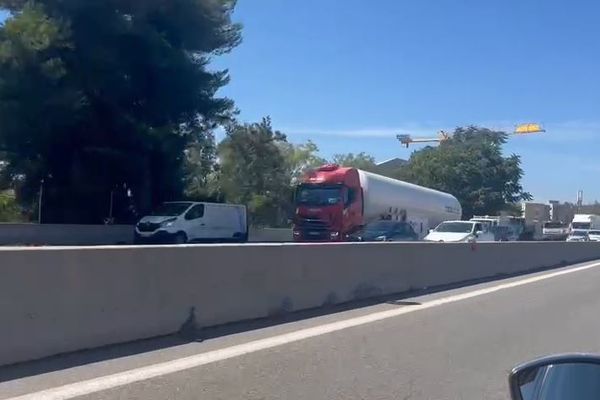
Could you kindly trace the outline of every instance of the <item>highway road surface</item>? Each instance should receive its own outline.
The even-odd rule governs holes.
[[[412,399],[508,399],[506,375],[515,364],[543,355],[560,352],[600,352],[600,263],[587,263],[560,269],[403,298],[390,298],[378,304],[356,304],[352,309],[339,309],[325,315],[303,314],[296,320],[270,326],[254,323],[203,332],[204,340],[186,342],[173,337],[91,351],[0,369],[0,399],[54,400],[75,398],[88,400],[111,399],[225,399]]]

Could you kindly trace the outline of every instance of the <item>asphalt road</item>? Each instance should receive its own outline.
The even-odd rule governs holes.
[[[543,355],[562,352],[600,352],[600,266],[511,287],[506,284],[545,275],[549,272],[490,282],[408,298],[395,299],[320,316],[312,316],[296,321],[265,327],[250,325],[235,327],[245,331],[237,333],[222,330],[209,332],[214,338],[186,344],[174,337],[72,355],[0,370],[0,399],[31,393],[30,399],[68,399],[78,391],[38,392],[68,384],[77,389],[82,381],[133,370],[121,386],[95,389],[78,398],[89,400],[110,399],[308,399],[508,399],[506,375],[515,364]],[[234,346],[310,328],[320,329],[323,325],[346,321],[387,311],[412,308],[416,310],[375,321],[319,334],[309,338],[251,351],[246,354],[207,362],[203,365],[162,375],[159,367],[170,361],[211,351],[228,351]],[[149,379],[142,378],[147,366],[157,366],[159,375]],[[59,393],[64,397],[42,397],[50,393]],[[480,291],[504,285],[496,291]],[[451,302],[439,301],[448,298],[456,299]]]

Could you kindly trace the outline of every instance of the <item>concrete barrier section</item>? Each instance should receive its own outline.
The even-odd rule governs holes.
[[[292,229],[280,228],[251,228],[249,232],[249,242],[260,242],[264,243],[275,242],[293,242],[293,236]]]
[[[408,243],[296,245],[292,244],[158,247],[141,247],[0,249],[0,344],[0,366],[62,353],[173,333],[192,321],[200,328],[351,301],[358,299],[480,278],[600,258],[600,245],[595,243],[482,243],[473,247],[468,244]]]
[[[13,245],[48,245],[57,246],[116,245],[133,244],[134,234],[134,225],[71,225],[49,224],[16,224],[0,223],[0,246]],[[291,242],[293,238],[291,229],[257,228],[251,228],[249,234],[249,242]]]
[[[110,245],[133,244],[134,228],[132,225],[91,225],[29,224],[14,224],[0,223],[0,245],[51,245],[74,246],[99,245]]]

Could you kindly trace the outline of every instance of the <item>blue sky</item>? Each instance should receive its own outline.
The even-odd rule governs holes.
[[[241,112],[240,120],[251,122],[270,115],[275,127],[285,132],[292,142],[315,141],[326,158],[337,152],[368,152],[381,161],[395,157],[409,158],[411,150],[403,149],[395,139],[396,134],[430,135],[462,125],[475,124],[497,129],[511,130],[516,123],[533,121],[542,123],[549,132],[543,135],[512,138],[505,152],[521,154],[525,171],[524,186],[539,200],[575,200],[577,189],[584,189],[586,201],[600,200],[600,106],[600,23],[600,2],[589,0],[556,1],[552,0],[438,0],[434,1],[404,0],[239,0],[234,19],[244,24],[244,42],[230,54],[214,59],[213,68],[229,68],[232,82],[220,92],[234,99]]]
[[[584,189],[586,200],[600,199],[600,79],[600,23],[600,1],[461,0],[412,1],[404,0],[302,0],[239,0],[235,19],[244,24],[244,43],[230,54],[215,60],[215,67],[230,69],[232,81],[222,92],[235,100],[244,121],[253,121],[270,114],[276,128],[285,131],[292,142],[312,140],[318,144],[324,157],[339,152],[369,152],[380,161],[395,157],[408,158],[412,150],[402,149],[395,140],[395,134],[431,135],[442,129],[450,130],[459,125],[476,124],[492,128],[511,130],[516,123],[534,121],[543,123],[549,133],[542,135],[512,138],[505,151],[522,155],[525,172],[524,185],[538,200],[574,200],[578,189]]]

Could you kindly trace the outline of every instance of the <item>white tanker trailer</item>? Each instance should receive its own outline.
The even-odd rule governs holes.
[[[410,223],[420,238],[424,237],[430,229],[444,221],[461,219],[462,209],[457,199],[449,194],[353,168],[343,168],[336,165],[327,165],[308,173],[297,187],[295,199],[296,211],[294,219],[294,237],[296,241],[342,241],[372,221],[383,219],[404,221]]]

